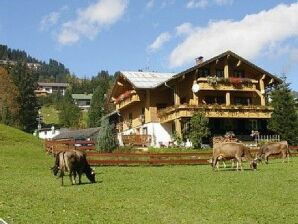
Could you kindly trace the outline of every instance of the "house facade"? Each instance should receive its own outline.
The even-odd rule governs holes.
[[[72,94],[72,97],[76,105],[82,110],[88,111],[89,110],[91,105],[91,101],[93,94]]]
[[[53,93],[57,93],[59,92],[64,96],[66,90],[69,85],[68,83],[54,83],[38,82],[38,87],[35,91],[35,94],[38,96],[47,96]]]
[[[232,131],[237,135],[249,135],[252,130],[257,130],[263,134],[268,133],[267,126],[268,119],[270,119],[273,108],[268,105],[268,100],[267,91],[273,85],[281,82],[281,80],[231,51],[226,52],[204,62],[201,57],[195,66],[177,74],[169,73],[134,72],[121,72],[117,78],[111,95],[111,99],[114,103],[118,112],[121,116],[120,121],[117,126],[119,138],[121,143],[121,136],[131,134],[151,136],[151,146],[169,145],[172,141],[172,136],[174,133],[181,136],[189,131],[189,122],[191,118],[196,111],[202,111],[209,120],[209,126],[212,135],[224,134],[228,131]]]

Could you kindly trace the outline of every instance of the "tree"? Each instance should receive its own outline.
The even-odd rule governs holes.
[[[13,82],[7,71],[4,68],[0,67],[0,121],[5,124],[8,125],[12,125],[16,126],[19,124],[18,117],[19,112],[20,108],[18,102],[19,93],[17,87]]]
[[[76,106],[72,98],[71,91],[70,89],[66,90],[66,91],[61,104],[59,107],[60,110],[59,115],[59,122],[65,127],[78,127],[80,122],[81,114],[79,107]]]
[[[107,93],[110,86],[110,78],[108,74],[104,72],[102,72],[98,74],[97,79],[98,86],[96,88],[93,94],[89,111],[89,115],[88,126],[91,127],[96,127],[100,126],[102,117],[105,113],[105,97]]]
[[[110,125],[108,119],[103,119],[101,123],[101,128],[99,132],[97,141],[98,143],[98,150],[106,152],[111,152],[117,148],[118,147],[118,143],[116,130],[114,124]]]
[[[209,124],[209,119],[205,117],[205,115],[201,112],[196,112],[193,116],[190,121],[190,131],[189,136],[190,140],[192,143],[194,148],[200,148],[202,142],[202,138],[207,136],[209,133],[208,122]]]
[[[294,97],[289,87],[289,83],[286,82],[286,78],[282,77],[283,82],[275,87],[271,92],[271,98],[272,100],[271,105],[273,106],[274,110],[272,114],[268,124],[268,128],[273,131],[280,135],[281,139],[286,140],[291,144],[298,144],[298,118],[297,113],[295,109],[295,102]]]
[[[37,125],[37,120],[36,120],[38,113],[38,102],[34,91],[37,85],[38,75],[34,73],[27,67],[26,63],[20,62],[11,69],[11,74],[13,82],[17,86],[19,94],[18,99],[18,103],[20,107],[19,116],[20,123],[21,129],[27,132],[32,132],[36,129]]]

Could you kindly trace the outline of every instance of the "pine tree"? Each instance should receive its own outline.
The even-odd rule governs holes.
[[[37,127],[37,120],[36,120],[38,113],[38,102],[34,91],[37,85],[38,75],[33,73],[27,66],[26,63],[19,62],[16,66],[13,67],[11,71],[11,75],[15,85],[17,86],[19,94],[18,101],[19,107],[20,105],[19,117],[21,129],[27,132],[33,132]]]
[[[18,120],[19,110],[18,98],[19,94],[18,90],[16,86],[13,82],[7,71],[4,68],[0,67],[0,121],[5,124],[10,125],[18,126],[19,122]]]
[[[89,119],[88,122],[88,126],[91,127],[99,127],[101,123],[101,119],[104,114],[104,100],[105,90],[101,87],[103,86],[98,86],[93,94],[90,107],[88,114]]]
[[[81,114],[79,107],[75,105],[75,104],[72,98],[71,92],[72,91],[68,89],[65,93],[65,94],[59,109],[60,109],[59,116],[59,122],[65,127],[78,127],[80,122]]]
[[[268,124],[268,128],[281,136],[281,139],[286,140],[291,144],[298,144],[298,118],[297,113],[295,107],[295,102],[294,97],[290,89],[285,77],[283,77],[283,82],[274,88],[271,93],[271,98],[272,100],[271,105],[273,106],[274,110]]]
[[[102,117],[105,113],[104,107],[105,105],[105,95],[106,95],[110,85],[109,80],[110,82],[110,77],[103,72],[101,72],[97,77],[97,81],[98,85],[95,90],[92,97],[91,104],[89,111],[89,115],[88,126],[91,127],[96,127],[100,126]]]
[[[196,112],[193,116],[190,121],[190,131],[189,136],[190,140],[192,143],[194,148],[200,148],[202,142],[202,138],[207,136],[209,133],[208,125],[209,121],[202,112]]]
[[[108,119],[103,119],[101,123],[101,128],[99,132],[97,141],[98,143],[97,147],[99,151],[110,152],[111,152],[117,148],[118,147],[118,143],[116,130],[114,125],[110,125]]]

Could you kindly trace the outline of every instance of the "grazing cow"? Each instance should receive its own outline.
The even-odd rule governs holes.
[[[221,161],[224,168],[228,167],[227,166],[225,162],[226,161],[227,161],[226,159],[221,157],[222,158],[218,158],[218,161],[216,166],[218,170],[220,166],[220,163],[219,162]],[[233,163],[231,163],[231,168],[235,168],[234,167],[236,160],[234,159],[229,160]],[[207,160],[212,167],[213,165],[213,160],[215,159],[211,158]]]
[[[57,175],[60,170],[60,176],[62,181],[61,183],[63,186],[63,177],[65,172],[69,172],[69,174],[70,180],[72,184],[75,184],[76,178],[77,173],[79,177],[79,184],[81,184],[81,176],[84,172],[85,173],[88,179],[93,183],[95,183],[95,174],[88,163],[86,158],[86,154],[78,150],[70,150],[72,151],[60,152],[56,155],[55,163],[52,169],[55,176]]]
[[[241,157],[245,157],[250,163],[250,167],[254,170],[257,168],[257,164],[256,160],[254,160],[250,152],[248,147],[241,143],[229,142],[225,143],[219,143],[214,146],[213,151],[213,170],[216,166],[218,161],[224,159],[224,160],[228,160],[235,159],[237,162],[237,171],[239,168],[239,164],[241,169],[242,170],[243,170],[241,161],[242,161]]]
[[[265,160],[266,164],[268,164],[268,159],[270,155],[275,155],[282,154],[283,162],[285,162],[285,158],[287,157],[289,163],[289,158],[290,154],[288,145],[287,141],[280,141],[282,142],[277,142],[267,143],[260,147],[259,151],[257,152],[256,159],[261,160],[263,157]]]

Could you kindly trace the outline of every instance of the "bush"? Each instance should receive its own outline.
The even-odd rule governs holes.
[[[118,146],[119,145],[118,142],[116,130],[114,125],[110,125],[108,119],[103,119],[101,123],[101,128],[99,132],[98,139],[97,143],[98,141],[97,147],[98,151],[109,152],[111,152],[115,150]]]

